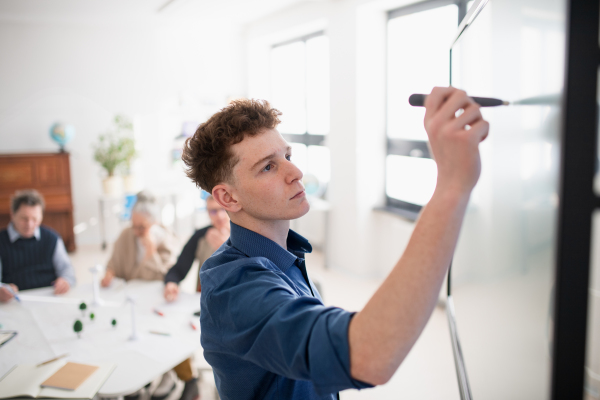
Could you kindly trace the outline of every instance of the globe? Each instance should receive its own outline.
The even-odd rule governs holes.
[[[60,150],[64,152],[64,146],[72,140],[75,135],[75,129],[72,125],[59,122],[53,124],[50,128],[50,137],[60,146]]]

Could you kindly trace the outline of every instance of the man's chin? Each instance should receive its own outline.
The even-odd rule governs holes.
[[[310,204],[306,200],[302,203],[302,207],[297,211],[296,216],[294,216],[291,218],[289,219],[296,219],[300,218],[308,213],[310,209]]]

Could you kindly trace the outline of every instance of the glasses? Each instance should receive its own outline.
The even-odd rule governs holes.
[[[225,212],[225,210],[221,208],[217,209],[207,209],[209,215],[214,216],[215,216],[220,212]]]

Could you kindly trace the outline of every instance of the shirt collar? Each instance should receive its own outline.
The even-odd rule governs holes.
[[[273,241],[257,233],[240,226],[230,221],[231,226],[230,239],[233,246],[245,254],[249,257],[265,257],[274,263],[284,274],[290,266],[294,264],[297,258],[303,258],[305,253],[312,253],[312,247],[307,239],[290,229],[288,233],[287,242],[287,250],[283,248]]]
[[[10,242],[13,243],[17,240],[22,237],[17,230],[16,230],[11,222],[9,224],[7,229],[9,237]],[[34,232],[34,236],[36,240],[40,240],[41,236],[39,227],[37,227]]]

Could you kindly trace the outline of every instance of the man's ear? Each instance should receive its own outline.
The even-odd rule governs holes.
[[[235,213],[241,210],[241,205],[237,199],[234,193],[234,189],[231,185],[225,184],[219,184],[214,187],[212,191],[212,195],[219,205],[224,208],[227,212]]]

